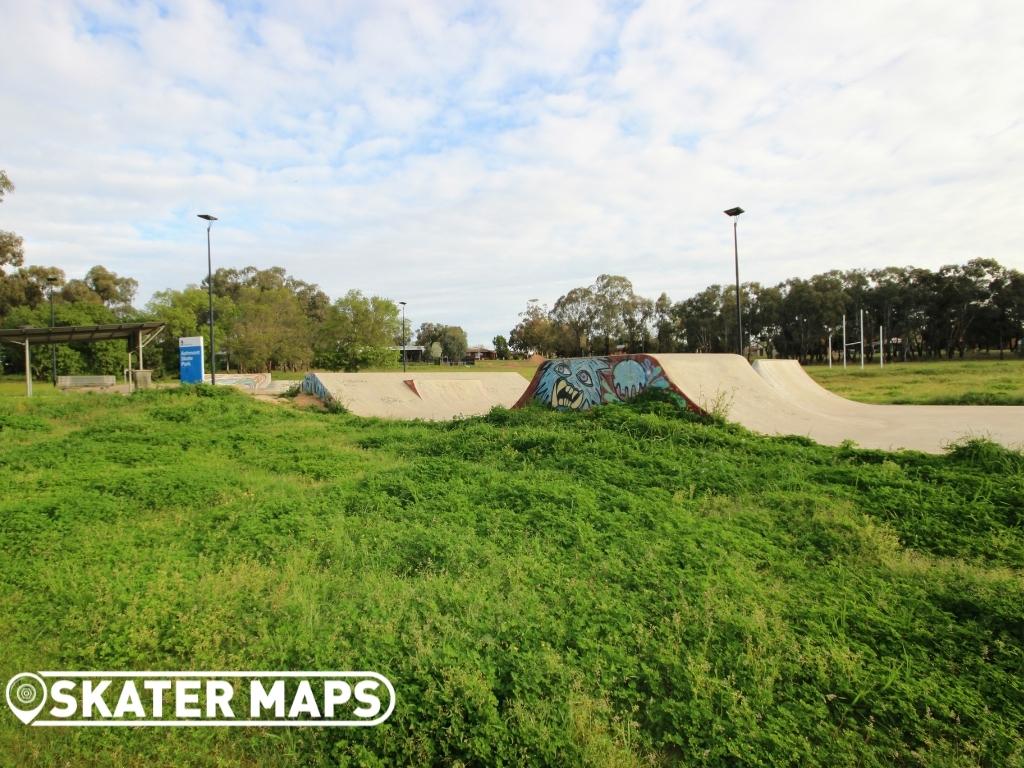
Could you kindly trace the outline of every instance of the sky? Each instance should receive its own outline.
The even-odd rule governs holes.
[[[83,2],[0,0],[0,163],[17,187],[0,206],[0,227],[24,237],[27,263],[59,266],[75,278],[97,263],[138,280],[140,306],[156,291],[199,283],[206,272],[206,232],[197,212],[219,216],[211,231],[214,267],[279,266],[337,297],[352,289],[408,302],[409,319],[462,325],[474,344],[508,332],[530,298],[546,303],[604,273],[626,275],[640,294],[683,299],[710,284],[733,280],[732,227],[722,210],[738,205],[741,279],[769,284],[830,269],[900,265],[935,267],[985,256],[1024,270],[1021,206],[1024,191],[1024,3],[1005,1],[796,0],[587,2],[583,0],[292,2]]]

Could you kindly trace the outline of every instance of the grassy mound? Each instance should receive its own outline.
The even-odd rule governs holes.
[[[5,715],[0,723],[0,752],[19,765],[649,765],[1006,766],[1024,760],[1024,457],[991,444],[972,441],[941,457],[825,448],[799,438],[767,440],[729,425],[701,421],[656,398],[579,415],[529,409],[448,424],[390,423],[258,403],[232,391],[201,387],[120,397],[86,396],[0,403],[0,631],[6,644],[0,674],[39,669],[374,669],[394,681],[399,703],[389,723],[373,729],[31,729]]]

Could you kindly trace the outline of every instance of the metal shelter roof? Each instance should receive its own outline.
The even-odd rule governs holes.
[[[0,330],[0,341],[22,345],[27,341],[31,344],[90,342],[124,338],[133,340],[140,333],[146,336],[154,336],[166,326],[163,322],[144,322],[83,326],[56,326],[52,328],[34,328],[30,327]]]

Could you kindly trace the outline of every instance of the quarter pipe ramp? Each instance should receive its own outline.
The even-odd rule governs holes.
[[[657,355],[630,355],[552,360],[541,365],[517,406],[534,400],[560,410],[582,410],[602,403],[621,402],[651,388],[668,390],[693,410],[718,413],[754,431],[769,435],[800,435],[831,446],[849,439],[863,447],[891,450],[904,449],[938,452],[961,437],[987,437],[1015,449],[1024,446],[1024,406],[877,406],[845,400],[821,388],[793,361],[759,361],[753,368],[743,357],[731,354],[661,354]]]

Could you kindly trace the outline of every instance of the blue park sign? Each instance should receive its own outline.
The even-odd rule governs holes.
[[[179,377],[181,383],[202,383],[204,374],[204,338],[200,337],[179,337]]]

